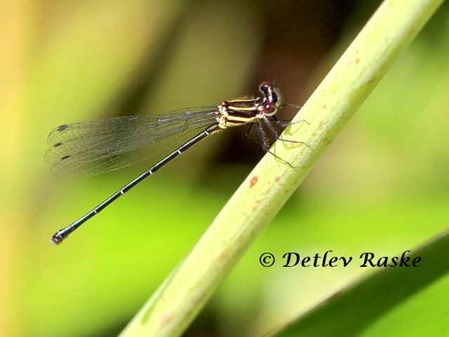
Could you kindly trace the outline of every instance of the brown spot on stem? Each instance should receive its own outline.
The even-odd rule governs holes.
[[[256,184],[258,180],[258,176],[255,176],[251,178],[250,183],[250,188],[251,188]]]
[[[220,253],[217,258],[217,262],[222,263],[228,259],[229,254],[226,252],[224,251]]]
[[[162,327],[166,326],[172,321],[173,317],[174,316],[170,313],[165,313],[167,314],[162,315],[161,320],[161,325]]]

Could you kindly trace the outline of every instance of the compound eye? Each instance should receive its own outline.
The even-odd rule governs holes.
[[[271,102],[267,102],[263,104],[263,107],[262,112],[265,114],[269,114],[273,112],[275,108],[274,104]]]

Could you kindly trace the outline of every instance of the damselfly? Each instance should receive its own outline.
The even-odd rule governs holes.
[[[148,115],[119,117],[101,120],[61,125],[51,132],[48,139],[51,147],[46,154],[46,159],[53,164],[53,171],[60,173],[74,172],[89,173],[97,173],[111,171],[129,165],[145,158],[139,150],[149,147],[157,148],[161,143],[173,143],[177,140],[187,139],[165,157],[73,223],[55,233],[52,238],[53,244],[59,244],[84,223],[125,193],[195,144],[211,135],[230,127],[249,125],[247,135],[253,126],[256,126],[257,135],[263,149],[268,152],[274,140],[279,139],[280,130],[286,127],[289,122],[277,119],[275,115],[281,108],[290,105],[282,102],[280,92],[269,82],[262,82],[259,87],[260,96],[256,97],[248,97],[224,101],[217,106],[185,109],[162,116],[154,116]]]

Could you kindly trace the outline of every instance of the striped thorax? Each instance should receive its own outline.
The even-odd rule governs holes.
[[[277,112],[282,103],[281,97],[279,91],[269,82],[263,82],[259,87],[260,96],[256,97],[236,99],[222,102],[218,107],[218,115],[217,119],[219,128],[224,129],[231,127],[239,126],[255,122],[259,119],[274,116]]]

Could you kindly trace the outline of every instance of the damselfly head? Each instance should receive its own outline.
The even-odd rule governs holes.
[[[259,90],[262,95],[260,98],[258,109],[263,115],[268,116],[272,116],[276,114],[278,110],[278,108],[282,105],[282,101],[281,96],[277,88],[274,87],[273,83],[267,81],[263,81],[259,86]]]

